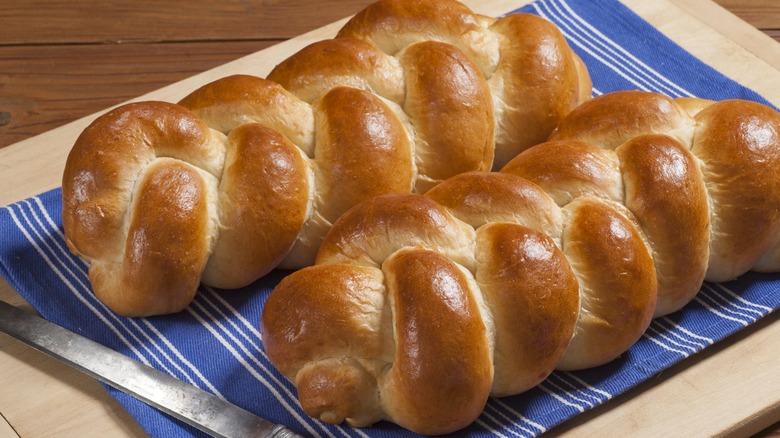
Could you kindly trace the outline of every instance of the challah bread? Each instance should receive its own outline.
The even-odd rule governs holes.
[[[425,435],[452,432],[475,420],[488,397],[521,393],[545,379],[554,369],[573,370],[594,367],[616,359],[640,338],[654,317],[678,310],[692,299],[706,277],[715,281],[734,278],[750,269],[779,271],[777,249],[780,238],[780,163],[780,114],[761,104],[739,101],[674,100],[658,94],[626,91],[600,96],[572,111],[548,141],[522,152],[498,173],[466,172],[444,181],[426,193],[382,195],[354,206],[335,223],[322,243],[315,265],[295,272],[283,279],[270,295],[262,312],[261,331],[269,359],[297,386],[304,411],[325,421],[363,426],[385,419]],[[410,302],[419,307],[410,315]],[[461,415],[456,422],[448,413]]]
[[[689,301],[699,288],[702,279],[719,282],[731,280],[751,269],[772,273],[780,269],[778,241],[780,234],[780,181],[778,177],[780,125],[776,110],[751,101],[729,100],[720,102],[700,101],[695,107],[701,110],[692,117],[686,110],[693,107],[692,99],[685,99],[682,106],[661,94],[627,91],[600,96],[594,104],[585,104],[565,119],[551,136],[551,141],[587,141],[604,150],[599,153],[617,163],[623,180],[612,180],[613,187],[607,190],[605,183],[598,190],[612,191],[637,216],[654,250],[660,286],[658,315],[673,312]],[[560,172],[544,165],[523,164],[540,161],[525,158],[520,155],[503,169],[534,181],[547,191],[576,190],[570,182],[557,187],[544,181],[556,178],[546,172]],[[586,162],[573,159],[567,162],[555,161],[564,168],[587,168]]]
[[[219,288],[234,288],[247,285],[276,267],[297,268],[312,264],[324,234],[344,211],[357,203],[384,193],[425,192],[438,182],[458,173],[497,167],[523,149],[547,137],[562,116],[591,95],[590,79],[585,68],[553,24],[532,15],[516,14],[499,19],[480,16],[453,0],[396,1],[382,0],[351,19],[335,39],[315,43],[280,63],[266,79],[247,75],[225,77],[197,89],[177,103],[147,102],[123,106],[100,117],[77,139],[63,175],[64,229],[71,249],[90,263],[93,289],[116,312],[136,316],[175,312],[185,308],[200,282]],[[172,172],[186,185],[177,190],[173,178],[165,186],[141,184],[149,165],[161,171],[169,164],[182,171]],[[387,46],[390,31],[395,45]],[[172,259],[164,266],[157,258]]]
[[[116,312],[134,314],[138,308],[150,313],[164,313],[178,310],[192,299],[212,246],[217,221],[213,203],[217,197],[218,176],[224,165],[224,146],[220,135],[212,131],[201,121],[176,105],[160,103],[143,103],[126,107],[97,120],[83,132],[67,160],[63,182],[63,223],[69,248],[90,262],[89,278],[98,297]],[[149,293],[150,286],[154,291],[165,290],[165,294]]]
[[[437,182],[463,171],[498,169],[524,149],[544,141],[563,116],[591,96],[591,82],[585,65],[569,47],[559,30],[550,22],[534,15],[522,13],[510,14],[498,19],[475,14],[463,4],[453,1],[426,1],[382,0],[369,6],[346,23],[335,39],[316,42],[281,63],[267,76],[304,100],[312,101],[337,84],[369,89],[400,106],[413,127],[417,154],[431,155],[430,159],[419,159],[418,191],[422,192]]]

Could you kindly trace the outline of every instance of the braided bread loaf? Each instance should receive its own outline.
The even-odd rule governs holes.
[[[555,368],[570,370],[593,367],[611,361],[627,350],[646,330],[653,316],[676,311],[692,299],[704,280],[723,281],[752,270],[780,271],[780,114],[760,104],[744,101],[673,100],[657,94],[626,91],[600,96],[576,108],[553,133],[552,140],[524,151],[497,173],[469,172],[450,178],[423,195],[383,195],[353,207],[336,222],[321,246],[316,265],[297,271],[281,281],[266,301],[261,326],[264,345],[272,362],[296,384],[301,404],[308,414],[328,422],[365,426],[385,418],[421,434],[436,434],[456,431],[477,419],[488,397],[521,393],[542,381]]]
[[[346,24],[337,38],[312,44],[278,65],[266,79],[244,75],[229,76],[204,86],[177,103],[147,102],[125,105],[102,116],[81,134],[69,156],[63,178],[63,223],[70,250],[90,262],[90,280],[97,296],[116,312],[126,315],[150,315],[180,311],[190,302],[200,282],[223,289],[245,286],[276,267],[296,268],[312,264],[321,239],[336,219],[352,205],[379,194],[422,192],[454,174],[502,165],[522,150],[545,139],[563,115],[591,95],[590,79],[584,66],[552,23],[529,14],[515,14],[499,19],[480,16],[454,0],[384,0],[365,9]]]

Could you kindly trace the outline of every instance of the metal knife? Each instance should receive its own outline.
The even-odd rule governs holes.
[[[40,317],[21,310],[0,299],[0,331],[83,372],[215,437],[256,437],[291,438],[299,436],[288,429],[257,416],[214,395],[141,363],[87,338],[67,330]]]

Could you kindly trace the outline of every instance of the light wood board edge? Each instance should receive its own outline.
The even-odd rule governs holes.
[[[124,408],[112,397],[98,381],[0,332],[0,383],[0,438],[35,437],[80,438],[85,436],[116,437],[147,437],[146,433]],[[15,292],[5,280],[0,279],[0,299],[24,310],[33,312],[32,308]],[[5,434],[4,423],[12,430],[14,434]]]
[[[13,428],[5,419],[1,414],[0,416],[0,438],[19,438],[19,435],[15,432]]]
[[[665,436],[745,437],[750,436],[780,421],[780,384],[778,362],[780,351],[776,341],[780,335],[779,315],[775,312],[749,327],[662,372],[658,375],[607,402],[603,405],[582,414],[552,430],[549,436],[564,437],[577,437],[584,436],[650,438]]]
[[[714,2],[697,0],[644,1],[640,0],[620,0],[652,24],[662,33],[676,42],[682,47],[704,62],[735,81],[757,92],[774,105],[780,107],[780,80],[777,75],[780,70],[780,44],[762,32],[732,14]]]

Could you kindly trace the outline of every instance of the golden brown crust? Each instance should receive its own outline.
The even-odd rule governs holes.
[[[301,372],[305,403],[321,418],[341,421],[349,416],[365,419],[378,408],[388,419],[420,433],[445,433],[459,429],[477,417],[488,391],[501,396],[528,389],[546,377],[557,366],[569,367],[590,366],[616,358],[644,332],[655,308],[656,281],[652,257],[628,211],[605,201],[581,198],[565,208],[572,212],[565,230],[563,252],[549,236],[520,224],[499,221],[524,217],[523,209],[532,209],[539,194],[537,186],[510,174],[483,174],[474,172],[449,180],[434,189],[430,196],[450,204],[451,213],[425,195],[385,195],[357,205],[338,220],[321,246],[318,265],[292,274],[272,293],[263,317],[275,321],[290,319],[277,305],[310,308],[318,293],[350,298],[364,287],[360,283],[328,280],[325,275],[347,275],[382,266],[382,276],[373,281],[387,286],[388,310],[392,312],[395,330],[384,329],[385,345],[395,345],[395,355],[376,354],[377,363],[367,366],[365,356],[351,353],[314,371],[307,369],[320,361],[318,353],[299,357],[300,364],[285,372],[289,375]],[[264,324],[274,351],[283,351],[288,341],[292,351],[338,347],[341,340],[330,345],[317,338],[284,340],[284,333],[299,333],[292,329],[283,330]],[[512,200],[526,200],[515,205],[520,214],[500,216],[497,222],[474,221],[479,230],[467,227],[452,215],[484,217],[493,204],[510,211]],[[324,316],[295,314],[295,325],[311,320],[314,328],[328,319],[336,307],[324,299]],[[380,397],[377,405],[353,415],[355,399],[363,400],[375,384]],[[494,360],[488,381],[482,364],[492,356]],[[280,359],[279,366],[285,370],[289,361]],[[579,329],[574,342],[570,344],[576,325]],[[329,383],[313,384],[326,376]],[[580,315],[580,293],[583,301]]]
[[[444,208],[425,196],[415,195],[387,194],[360,203],[342,215],[327,234],[317,255],[316,264],[339,264],[344,263],[371,266],[380,266],[383,261],[393,253],[405,247],[423,247],[434,248],[448,255],[458,263],[468,266],[473,266],[473,229],[450,215]]]
[[[304,411],[312,417],[331,424],[339,424],[345,421],[353,426],[360,427],[370,426],[382,418],[383,413],[379,406],[379,393],[376,389],[377,384],[376,379],[359,361],[349,358],[332,358],[306,364],[297,374],[294,380],[301,405]]]
[[[267,76],[268,80],[277,83],[304,101],[311,103],[331,89],[338,86],[347,86],[351,88],[369,90],[393,102],[403,102],[405,95],[405,84],[402,70],[397,60],[367,41],[351,38],[341,38],[319,41],[311,44],[280,63]]]
[[[389,308],[385,308],[386,293],[381,271],[377,268],[337,265],[309,267],[299,270],[306,275],[288,275],[276,287],[281,293],[270,295],[264,306],[261,331],[266,352],[282,373],[291,378],[309,361],[343,357],[348,354],[369,360],[380,359],[388,360],[392,358],[384,351],[393,345],[386,342],[391,339],[382,332],[390,322]]]
[[[414,132],[416,161],[419,175],[415,190],[424,192],[443,179],[461,172],[499,167],[519,152],[546,139],[559,120],[581,102],[590,98],[591,84],[587,69],[552,23],[535,15],[519,13],[496,19],[475,14],[459,2],[426,0],[414,2],[382,0],[360,12],[345,24],[336,39],[316,42],[304,48],[276,66],[268,76],[305,101],[312,102],[334,87],[344,86],[372,91],[403,108],[402,118]]]
[[[212,155],[207,149],[211,145],[207,126],[178,106],[160,102],[146,102],[128,105],[111,111],[88,126],[77,140],[69,155],[63,176],[63,219],[65,231],[75,250],[86,258],[99,257],[117,247],[115,234],[125,228],[119,225],[125,220],[133,183],[143,168],[158,155],[177,157],[182,159],[199,158],[198,164],[212,173],[221,172],[219,158]],[[98,235],[100,239],[87,238],[92,234]]]
[[[688,102],[681,106],[675,100],[636,92],[596,99],[581,112],[574,114],[565,138],[537,145],[512,160],[500,173],[468,172],[441,182],[424,195],[384,195],[357,205],[340,218],[323,241],[318,261],[321,272],[382,267],[380,279],[388,294],[387,307],[400,327],[383,333],[388,343],[402,348],[367,366],[365,358],[345,357],[302,383],[307,403],[336,420],[353,410],[357,399],[372,407],[359,415],[362,420],[381,416],[418,432],[450,432],[467,423],[441,421],[442,412],[457,412],[475,419],[479,411],[456,401],[464,392],[434,391],[426,380],[450,389],[454,381],[466,391],[482,391],[482,374],[467,382],[454,378],[441,381],[437,376],[452,357],[448,347],[437,348],[435,338],[449,336],[450,306],[466,302],[429,292],[441,287],[471,296],[483,321],[493,365],[492,394],[511,395],[536,384],[554,369],[573,370],[597,366],[618,358],[642,336],[654,315],[670,314],[692,299],[710,262],[720,257],[732,276],[752,267],[780,270],[780,203],[776,170],[780,153],[780,114],[766,107],[748,102]],[[472,334],[464,333],[458,357],[474,357],[472,365],[457,364],[461,369],[474,370],[484,361],[482,341],[472,342]],[[299,286],[322,280],[304,270],[291,275]],[[430,344],[408,344],[408,336],[430,335]],[[616,127],[607,115],[617,111],[626,127]],[[283,290],[273,290],[274,300],[296,299]],[[422,353],[414,357],[404,354],[404,348]],[[579,139],[581,134],[606,149]],[[311,362],[307,362],[301,372],[308,376]],[[710,249],[723,252],[717,257],[708,256]],[[315,386],[333,391],[325,397]],[[330,383],[314,384],[327,374]],[[726,246],[733,250],[732,259],[722,250]],[[418,304],[398,303],[398,296]],[[381,370],[392,370],[392,380]],[[760,229],[752,238],[746,233]]]
[[[350,19],[338,32],[337,38],[355,38],[368,41],[392,56],[411,43],[423,40],[429,40],[431,35],[436,35],[436,39],[453,45],[466,53],[485,72],[492,68],[497,58],[497,53],[484,49],[483,23],[477,15],[461,3],[453,1],[439,1],[425,0],[421,1],[383,0],[370,5]]]
[[[655,315],[665,315],[678,310],[690,301],[700,288],[707,269],[709,254],[710,218],[707,192],[698,163],[693,154],[671,137],[651,134],[636,137],[623,144],[617,150],[626,189],[625,205],[636,217],[652,248],[660,291]]]
[[[392,420],[403,426],[422,434],[442,434],[465,427],[481,412],[488,398],[493,377],[493,370],[487,330],[479,308],[464,272],[445,256],[431,251],[411,249],[394,254],[383,265],[394,313],[396,351],[393,363],[381,385],[386,410]]]
[[[531,146],[544,141],[563,116],[591,96],[591,81],[584,63],[569,47],[561,32],[549,21],[532,14],[515,13],[496,19],[475,14],[459,2],[427,0],[412,2],[400,0],[382,0],[371,5],[352,18],[340,31],[337,38],[364,39],[390,55],[402,57],[404,51],[416,43],[433,40],[445,43],[471,60],[488,81],[493,97],[493,116],[496,121],[495,158],[494,168],[499,168],[517,154]],[[404,108],[415,98],[407,95]],[[449,78],[450,74],[439,74],[440,78]],[[426,66],[424,58],[418,68]]]
[[[302,404],[307,413],[326,422],[339,423],[346,420],[363,426],[372,424],[382,418],[376,388],[376,370],[370,367],[371,362],[380,368],[392,360],[391,316],[386,304],[386,293],[381,271],[377,268],[333,265],[325,268],[316,266],[302,269],[307,275],[289,276],[282,280],[277,287],[280,292],[269,297],[264,306],[261,330],[265,351],[280,371],[296,383]]]
[[[317,145],[314,162],[318,196],[316,208],[325,219],[332,222],[353,205],[377,195],[388,193],[407,193],[412,191],[413,175],[411,142],[403,126],[385,103],[369,92],[347,87],[335,87],[314,104],[317,117]]]
[[[461,172],[492,169],[496,147],[507,156],[530,146],[554,121],[590,95],[587,70],[551,23],[527,14],[498,19],[479,15],[454,0],[380,1],[351,19],[334,39],[313,43],[276,66],[267,79],[241,74],[220,78],[193,91],[176,105],[151,102],[127,105],[98,118],[75,144],[63,180],[64,221],[68,246],[91,263],[122,263],[132,190],[144,168],[160,157],[174,157],[214,176],[221,189],[216,198],[213,252],[202,278],[205,283],[224,288],[241,287],[276,266],[295,269],[312,263],[325,233],[344,211],[366,198],[385,193],[424,192],[443,180]],[[229,157],[231,173],[222,174],[226,155],[226,135],[252,145],[240,154],[244,165]],[[502,136],[500,147],[495,144],[495,127],[526,126]],[[281,153],[280,160],[246,157],[251,153]],[[273,177],[288,184],[287,190],[273,184]],[[533,63],[532,75],[516,80]],[[532,125],[537,137],[524,135]],[[260,133],[259,125],[278,134]],[[507,114],[507,120],[497,121],[496,114]],[[257,187],[246,180],[257,178]]]
[[[211,179],[212,193],[216,181],[188,164],[165,157],[146,167],[138,183],[127,229],[127,239],[120,262],[108,263],[101,259],[92,264],[89,274],[95,292],[100,299],[116,312],[128,316],[144,316],[181,311],[190,303],[198,286],[215,235],[213,198],[207,179]]]
[[[477,269],[476,278],[490,310],[495,328],[495,342],[494,351],[495,373],[492,389],[493,397],[516,394],[526,391],[544,380],[560,361],[572,337],[579,312],[579,296],[578,283],[563,253],[547,235],[518,224],[510,223],[491,223],[479,229],[477,237]]]
[[[669,97],[656,93],[637,91],[620,91],[601,95],[577,107],[556,128],[548,140],[578,140],[612,150],[631,138],[643,134],[657,133],[671,136],[686,144],[690,144],[693,135],[694,121],[692,117]]]
[[[682,307],[698,290],[703,268],[707,271],[706,278],[715,281],[730,280],[752,268],[761,271],[780,270],[780,240],[777,204],[777,182],[769,169],[776,168],[778,152],[778,113],[766,106],[746,101],[715,102],[692,98],[673,99],[652,93],[634,91],[613,93],[596,98],[571,113],[551,137],[551,141],[528,150],[511,161],[502,171],[522,176],[538,184],[562,205],[584,194],[599,196],[626,204],[638,218],[658,260],[659,300],[656,315],[668,314]],[[614,164],[619,157],[619,170]]]
[[[314,267],[291,274],[268,298],[261,326],[268,355],[296,385],[305,411],[325,421],[368,425],[385,417],[421,433],[446,433],[467,425],[478,415],[490,391],[500,395],[521,391],[542,379],[556,366],[567,369],[595,366],[617,357],[640,336],[653,315],[674,311],[690,298],[708,263],[708,279],[730,279],[757,264],[762,269],[780,269],[780,184],[776,177],[780,156],[780,115],[764,106],[743,102],[713,102],[632,91],[607,94],[566,113],[589,96],[587,70],[552,25],[524,13],[500,19],[478,16],[457,2],[427,0],[415,2],[383,0],[350,20],[336,40],[313,44],[278,66],[268,80],[238,74],[202,87],[176,105],[159,103],[130,104],[101,117],[82,134],[69,158],[63,181],[63,216],[69,247],[91,262],[90,277],[99,297],[122,314],[141,315],[178,311],[189,302],[200,280],[227,288],[247,283],[283,260],[309,260],[332,221]],[[470,173],[441,182],[456,173],[499,165],[539,140],[563,117],[549,142],[527,150],[497,174]]]
[[[769,250],[776,245],[780,237],[780,181],[777,176],[780,168],[780,114],[770,108],[753,102],[731,100],[711,105],[697,115],[696,119],[700,127],[694,140],[692,151],[702,162],[702,170],[712,206],[712,226],[711,249],[707,279],[713,281],[723,281],[732,279],[750,269]]]
[[[500,172],[507,173],[522,177],[536,184],[553,198],[560,207],[579,197],[586,196],[598,196],[618,202],[622,202],[623,190],[618,160],[615,154],[609,150],[602,149],[592,144],[574,140],[546,142],[523,152],[510,161]]]
[[[509,222],[518,223],[543,232],[559,242],[562,226],[562,215],[559,208],[547,194],[536,185],[527,180],[504,174],[480,172],[467,172],[451,178],[441,183],[425,194],[446,208],[456,217],[477,229],[483,225],[493,222]]]
[[[692,97],[678,97],[674,99],[675,103],[688,113],[691,117],[695,117],[700,111],[716,102],[712,100]]]
[[[307,165],[298,149],[277,131],[255,123],[247,123],[231,131],[228,137],[225,169],[219,187],[219,236],[201,280],[208,285],[221,288],[234,288],[243,287],[272,270],[289,251],[304,224],[309,197]]]
[[[501,103],[496,105],[498,124],[496,136],[501,138],[497,141],[495,168],[501,168],[520,152],[515,144],[534,145],[545,141],[561,119],[580,103],[589,99],[592,87],[583,63],[571,50],[567,50],[568,45],[563,36],[552,23],[530,14],[511,14],[493,23],[490,29],[499,36],[502,55],[496,70],[490,79],[491,89]],[[555,86],[551,86],[549,78],[554,78]]]
[[[184,98],[179,103],[204,121],[208,126],[225,134],[244,123],[259,123],[277,130],[299,147],[309,156],[313,155],[314,141],[314,120],[311,107],[277,84],[254,76],[246,75],[233,75],[216,80],[197,89]]]
[[[574,336],[557,368],[565,370],[588,368],[604,364],[614,359],[635,343],[648,327],[655,309],[657,286],[653,260],[649,251],[633,223],[611,204],[597,198],[579,198],[564,208],[568,214],[563,235],[563,249],[579,282],[581,303],[581,308]]]
[[[422,42],[409,46],[399,55],[406,72],[407,96],[403,108],[414,126],[418,141],[416,151],[418,179],[430,185],[462,172],[476,170],[488,170],[492,167],[494,143],[493,136],[494,122],[491,95],[484,78],[467,57],[452,46],[436,42]],[[421,193],[430,187],[422,186]]]
[[[82,134],[69,155],[63,177],[63,224],[69,248],[90,262],[90,279],[96,294],[120,314],[145,315],[176,312],[184,308],[194,294],[213,239],[214,208],[205,206],[215,201],[217,177],[222,171],[223,156],[221,138],[185,109],[176,105],[159,102],[145,102],[121,107],[96,120]],[[183,184],[179,192],[173,187],[177,183]],[[179,270],[169,273],[162,268]],[[135,211],[139,205],[145,211]]]

